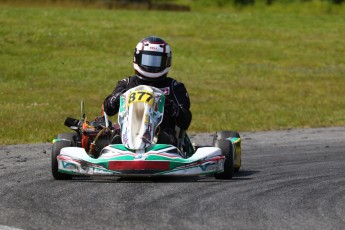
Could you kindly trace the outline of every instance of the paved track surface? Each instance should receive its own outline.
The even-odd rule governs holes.
[[[212,177],[197,177],[181,179],[151,180],[125,180],[97,178],[93,180],[80,179],[69,181],[54,181],[50,172],[50,144],[21,145],[0,147],[0,229],[210,229],[345,229],[345,127],[333,127],[335,128],[303,129],[269,132],[242,133],[243,166],[238,174],[231,180],[216,180]],[[209,144],[211,139],[210,134],[200,134],[192,136],[193,141],[199,144]]]

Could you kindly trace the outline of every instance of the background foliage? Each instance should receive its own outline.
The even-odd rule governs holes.
[[[185,83],[192,101],[193,122],[190,128],[191,132],[207,132],[225,129],[232,129],[240,131],[283,129],[300,127],[341,126],[345,124],[345,54],[344,6],[332,4],[328,1],[315,1],[275,4],[267,7],[265,2],[246,7],[209,5],[210,1],[176,1],[190,4],[192,10],[188,12],[178,12],[135,10],[111,10],[64,4],[47,3],[35,5],[1,1],[0,10],[0,144],[8,144],[50,141],[56,134],[69,130],[62,125],[66,116],[80,117],[79,105],[81,100],[85,100],[87,116],[91,119],[98,115],[104,98],[112,91],[118,80],[133,73],[132,64],[132,53],[137,41],[149,35],[159,35],[168,41],[173,49],[173,65],[170,75]]]

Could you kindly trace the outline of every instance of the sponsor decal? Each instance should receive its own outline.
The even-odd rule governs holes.
[[[162,88],[158,88],[165,94],[163,95],[170,95],[170,87],[166,87]]]
[[[123,134],[122,137],[122,141],[124,144],[128,143],[127,133],[127,129]]]
[[[151,137],[151,132],[147,129],[143,135],[142,139],[144,142],[145,143],[149,143],[150,145],[151,141],[150,143]]]
[[[158,47],[156,47],[150,46],[149,49],[154,50],[158,50]]]
[[[147,124],[149,123],[149,115],[147,114],[145,114],[145,122],[144,120],[145,124]]]
[[[199,166],[202,170],[203,171],[209,170],[209,171],[211,170],[212,171],[217,169],[217,165],[214,163],[205,163],[207,164],[199,165]]]
[[[68,169],[76,169],[77,168],[75,164],[67,162],[61,161],[63,168]]]

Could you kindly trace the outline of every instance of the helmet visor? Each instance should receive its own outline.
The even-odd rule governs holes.
[[[161,67],[162,61],[162,56],[160,56],[149,54],[142,54],[141,65],[151,67]]]
[[[152,73],[156,73],[160,72],[164,70],[168,67],[170,67],[170,58],[167,56],[171,54],[149,51],[142,51],[140,52],[136,52],[134,53],[135,59],[134,57],[134,62],[139,65],[142,70],[148,72]]]

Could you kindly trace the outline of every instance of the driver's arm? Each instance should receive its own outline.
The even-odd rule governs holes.
[[[119,108],[120,101],[120,97],[123,93],[127,91],[128,81],[129,83],[129,78],[127,78],[120,81],[119,81],[113,92],[105,98],[104,103],[104,111],[105,111],[107,115],[112,116],[116,114],[118,112]]]
[[[173,99],[178,106],[178,111],[175,118],[176,124],[181,128],[185,130],[187,130],[191,122],[192,118],[192,114],[190,110],[190,100],[186,89],[183,83],[178,82],[174,80],[172,90],[173,88]]]

